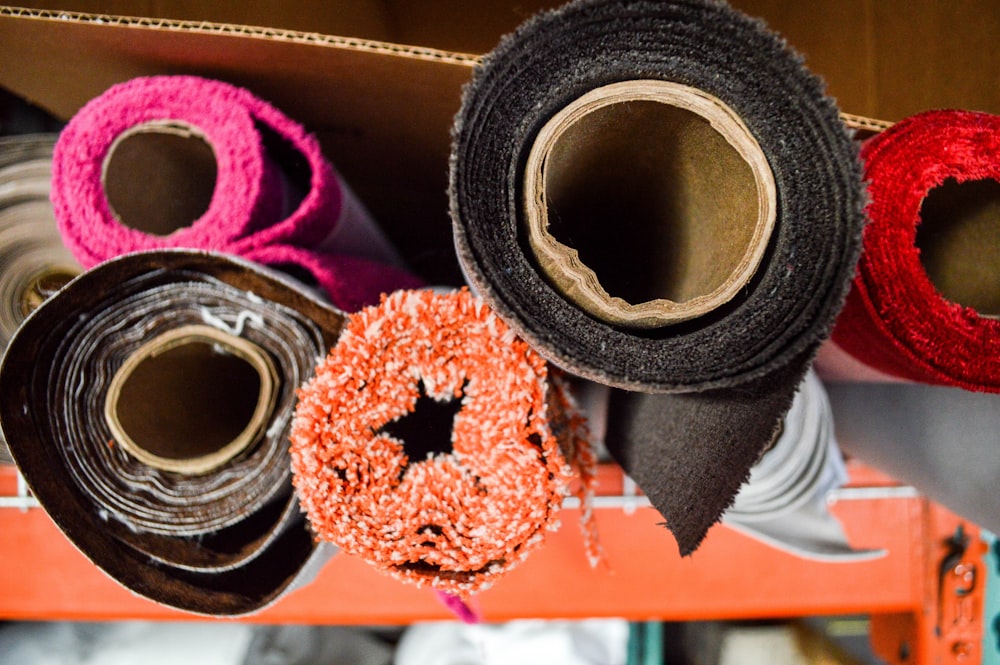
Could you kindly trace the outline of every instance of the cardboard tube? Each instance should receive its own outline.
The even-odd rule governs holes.
[[[195,475],[209,472],[227,463],[257,440],[270,421],[276,398],[278,377],[274,364],[261,348],[243,339],[208,326],[194,325],[173,329],[149,341],[129,356],[111,379],[105,403],[105,416],[115,440],[131,454],[152,468]]]
[[[115,137],[103,162],[101,176],[104,192],[113,214],[125,226],[155,236],[168,236],[181,229],[188,228],[209,209],[216,184],[217,168],[215,153],[204,132],[189,123],[173,120],[143,122]]]
[[[178,250],[133,253],[104,262],[72,280],[23,321],[0,365],[0,426],[29,489],[62,532],[85,556],[126,588],[159,603],[187,611],[216,616],[254,613],[309,579],[333,548],[316,544],[292,488],[288,438],[297,388],[312,374],[316,359],[338,339],[345,316],[281,275],[233,256]]]
[[[973,309],[981,316],[996,318],[1000,313],[1000,213],[1000,182],[989,179],[967,181],[960,183],[953,179],[949,179],[940,185],[930,190],[922,203],[916,241],[921,263],[932,284],[948,300]]]
[[[586,93],[553,116],[538,133],[524,169],[527,239],[542,272],[564,296],[600,320],[635,327],[656,327],[701,316],[731,299],[753,276],[767,247],[776,218],[776,185],[764,153],[744,122],[721,100],[700,90],[668,81],[632,80],[606,85]]]

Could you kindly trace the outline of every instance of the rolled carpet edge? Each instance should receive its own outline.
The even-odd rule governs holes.
[[[277,302],[308,321],[319,348],[331,345],[337,337],[345,315],[302,290],[287,277],[245,260],[217,253],[182,250],[163,250],[131,254],[107,261],[77,277],[27,318],[4,355],[0,371],[0,425],[29,488],[59,529],[79,551],[109,577],[131,591],[160,604],[205,616],[239,616],[257,613],[313,577],[334,549],[318,545],[295,499],[288,469],[284,488],[270,479],[271,489],[256,486],[258,470],[226,474],[227,468],[220,469],[218,482],[139,468],[139,476],[160,473],[160,483],[227,483],[227,476],[246,486],[248,494],[234,505],[238,519],[222,522],[227,526],[178,530],[174,536],[169,523],[161,529],[121,517],[109,505],[100,502],[94,488],[84,488],[64,455],[51,444],[51,423],[36,420],[45,409],[35,408],[40,400],[45,401],[44,359],[52,353],[52,332],[68,321],[87,322],[87,307],[113,298],[114,289],[148,277],[155,285],[192,280],[192,275],[224,286],[250,308]],[[212,296],[196,301],[195,308],[205,320],[237,336],[241,327],[253,325],[254,313],[235,314],[232,323],[211,318]],[[265,436],[276,445],[277,463],[281,463],[281,452],[282,416],[272,414]],[[274,456],[262,442],[231,462],[246,465],[250,455]],[[104,414],[95,414],[92,423],[81,426],[82,435],[94,439]],[[117,445],[109,446],[98,433],[98,450],[116,454]],[[141,497],[122,493],[122,510]],[[259,493],[266,491],[274,495],[260,503]],[[268,325],[274,326],[279,315],[275,312]],[[245,507],[261,504],[248,514]]]
[[[352,315],[341,338],[317,368],[315,377],[301,389],[291,432],[293,480],[304,509],[317,535],[396,579],[466,598],[492,585],[542,544],[545,532],[558,526],[556,513],[567,493],[574,466],[584,485],[580,495],[585,512],[591,477],[585,429],[558,379],[553,380],[544,361],[508,329],[483,302],[464,289],[456,292],[396,291],[376,305]],[[600,555],[596,543],[590,542],[587,555]]]
[[[127,252],[177,248],[224,252],[271,264],[289,264],[312,274],[338,308],[352,310],[377,302],[380,295],[396,288],[419,285],[368,212],[323,153],[319,140],[302,125],[250,90],[223,81],[188,75],[165,75],[134,78],[112,86],[80,108],[60,134],[54,150],[51,197],[63,242],[86,268]]]
[[[870,221],[864,233],[864,247],[852,287],[832,334],[833,349],[823,354],[834,372],[847,379],[882,380],[886,374],[896,380],[960,387],[970,391],[1000,392],[1000,355],[996,351],[1000,328],[995,311],[982,312],[945,294],[954,289],[975,300],[975,290],[995,292],[995,253],[979,253],[981,246],[995,247],[993,231],[986,230],[984,214],[960,209],[961,198],[949,200],[947,224],[926,232],[939,234],[923,241],[924,227],[932,224],[925,216],[932,195],[950,185],[958,187],[981,181],[1000,183],[1000,116],[974,111],[943,109],[914,114],[867,140],[861,147],[870,198],[866,211]],[[836,351],[842,351],[863,368],[839,362]],[[962,215],[972,220],[979,214],[979,226],[964,230]],[[934,275],[926,261],[944,261],[946,267],[934,266]],[[939,241],[944,249],[922,243]],[[985,265],[977,265],[977,259],[986,258]],[[995,205],[996,191],[989,195]]]
[[[10,339],[26,316],[57,289],[83,269],[62,244],[49,198],[52,154],[57,134],[26,134],[0,137],[0,354],[5,349]],[[5,442],[0,435],[0,464],[13,464]]]
[[[731,502],[792,401],[793,394],[845,302],[861,248],[865,198],[858,150],[822,82],[804,68],[802,58],[764,25],[721,2],[692,0],[658,3],[599,0],[581,0],[531,18],[482,59],[466,89],[452,129],[449,196],[456,253],[469,285],[524,339],[546,359],[571,374],[615,388],[607,438],[613,455],[662,513],[683,554],[692,553]],[[684,323],[639,331],[610,323],[575,305],[546,279],[526,248],[522,170],[536,133],[553,115],[591,91],[618,81],[667,80],[703,91],[726,104],[742,119],[764,151],[778,187],[778,219],[760,268],[731,301]],[[611,211],[606,222],[615,231],[625,228]],[[683,423],[667,423],[665,413],[675,413]]]
[[[580,0],[533,16],[481,59],[463,93],[463,106],[453,122],[449,196],[455,246],[466,281],[525,339],[550,361],[577,376],[623,389],[647,392],[675,392],[726,387],[744,380],[762,378],[799,352],[806,354],[829,334],[850,288],[850,279],[861,250],[864,198],[857,146],[851,141],[833,100],[825,95],[823,82],[800,66],[802,59],[758,19],[747,17],[720,1],[656,3]],[[746,288],[750,291],[783,290],[773,279],[802,278],[816,291],[786,313],[778,340],[754,339],[748,354],[759,352],[767,361],[742,359],[743,365],[694,376],[685,367],[660,365],[671,338],[689,335],[704,343],[683,348],[697,361],[719,358],[710,336],[735,308],[748,309],[746,300],[729,305],[689,326],[666,327],[642,336],[630,335],[627,329],[595,322],[556,293],[522,252],[521,220],[518,185],[509,182],[495,195],[475,190],[475,177],[491,183],[522,165],[533,134],[546,117],[576,95],[612,81],[636,77],[662,78],[692,85],[688,73],[671,74],[653,69],[663,63],[645,61],[633,72],[626,65],[607,66],[608,58],[628,51],[631,25],[641,25],[646,16],[694,20],[683,13],[701,8],[736,25],[717,32],[729,39],[729,29],[748,39],[761,40],[767,55],[783,60],[776,75],[803,76],[804,95],[814,95],[799,112],[811,114],[814,125],[796,139],[812,143],[817,153],[815,164],[796,167],[816,170],[813,187],[825,180],[831,188],[822,194],[835,202],[804,215],[830,235],[829,249],[811,263],[798,256],[781,254],[792,261],[784,275],[771,274],[765,284],[758,275]],[[518,78],[556,50],[549,44],[543,54],[533,55],[531,47],[568,36],[574,21],[607,41],[600,44],[610,52],[592,56],[609,71],[584,72],[586,60],[557,64],[577,79],[563,85],[551,71],[539,84],[541,98],[512,109],[497,101],[502,94],[515,95],[514,87],[528,85]],[[772,118],[770,126],[756,126],[766,120],[759,118],[749,128],[758,136],[763,129],[773,133],[769,140],[782,136],[781,122]],[[803,189],[780,165],[775,171],[786,191]],[[653,52],[662,45],[650,46],[651,36],[643,32],[635,41]],[[587,330],[598,342],[573,340],[569,334]],[[524,111],[524,119],[497,120],[498,114]],[[837,275],[831,280],[814,275],[817,264]],[[500,124],[511,136],[490,135],[490,123]],[[777,262],[773,239],[766,260]],[[476,193],[492,200],[485,204],[473,203]],[[720,95],[739,112],[749,101],[736,104]],[[788,147],[779,158],[795,161]],[[782,210],[785,218],[792,218],[786,202]],[[475,149],[478,144],[490,146],[485,152]],[[503,166],[486,169],[496,161]],[[600,34],[605,23],[609,34]]]

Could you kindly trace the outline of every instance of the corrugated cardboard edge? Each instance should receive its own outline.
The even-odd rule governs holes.
[[[415,45],[410,45],[337,35],[331,35],[257,26],[201,21],[187,21],[170,19],[37,9],[0,5],[0,17],[73,22],[126,27],[205,33],[262,39],[270,39],[290,42],[339,48],[466,66],[471,69],[481,61],[482,55],[448,51]],[[841,116],[842,121],[851,129],[874,133],[888,128],[894,123],[843,112]]]
[[[891,127],[894,123],[887,121],[841,112],[840,117],[842,121],[848,129],[854,130],[856,138],[866,138],[871,135],[881,132]]]
[[[31,9],[12,6],[0,6],[0,17],[10,17],[27,19],[61,21],[104,25],[206,33],[263,39],[268,39],[341,48],[463,65],[473,66],[480,58],[476,55],[356,38],[264,27],[202,21],[191,21],[64,11]]]

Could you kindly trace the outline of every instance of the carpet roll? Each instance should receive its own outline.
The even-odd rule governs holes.
[[[832,337],[836,347],[861,366],[840,374],[865,378],[885,377],[985,392],[1000,392],[1000,253],[997,230],[1000,213],[1000,117],[974,111],[944,110],[926,112],[907,118],[865,142],[862,151],[871,200],[867,210],[870,222],[864,233],[864,247],[855,281]]]
[[[619,388],[609,411],[608,448],[663,514],[683,553],[691,553],[729,504],[784,415],[815,351],[842,305],[859,251],[863,197],[857,152],[823,87],[782,40],[759,23],[715,1],[630,2],[623,0],[581,0],[531,19],[484,58],[467,89],[453,131],[449,194],[457,253],[471,285],[518,334],[548,359],[571,373]]]
[[[294,482],[302,504],[318,536],[402,580],[464,598],[491,585],[541,544],[544,531],[556,527],[556,515],[571,476],[570,463],[581,459],[580,427],[562,394],[563,383],[549,376],[546,364],[478,299],[465,290],[442,295],[429,291],[399,291],[352,316],[339,341],[300,393],[291,436]]]
[[[106,262],[77,277],[29,316],[11,341],[0,369],[0,423],[13,455],[32,492],[67,537],[100,568],[128,588],[159,603],[206,615],[237,615],[258,611],[296,584],[330,552],[316,546],[293,493],[287,438],[298,386],[311,376],[316,361],[338,337],[344,316],[275,273],[226,255],[178,250],[135,253]]]
[[[0,354],[25,317],[50,295],[82,270],[72,255],[62,244],[49,199],[52,151],[55,140],[55,135],[20,135],[0,138]],[[0,463],[12,463],[4,441],[0,436]]]
[[[62,237],[85,268],[127,252],[169,248],[203,249],[291,264],[312,274],[339,307],[352,309],[378,301],[380,284],[366,281],[374,275],[393,273],[395,282],[407,278],[409,287],[418,284],[403,273],[399,256],[324,156],[317,140],[296,122],[248,90],[223,82],[192,76],[154,76],[134,79],[114,86],[81,108],[60,134],[53,160],[52,199]],[[327,255],[320,261],[327,268],[319,270],[313,257]]]

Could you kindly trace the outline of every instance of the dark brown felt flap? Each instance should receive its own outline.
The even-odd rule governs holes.
[[[768,376],[738,387],[695,393],[657,394],[612,390],[607,417],[606,445],[612,456],[645,492],[672,532],[683,556],[690,555],[732,502],[754,463],[773,440],[809,365],[811,351]]]

